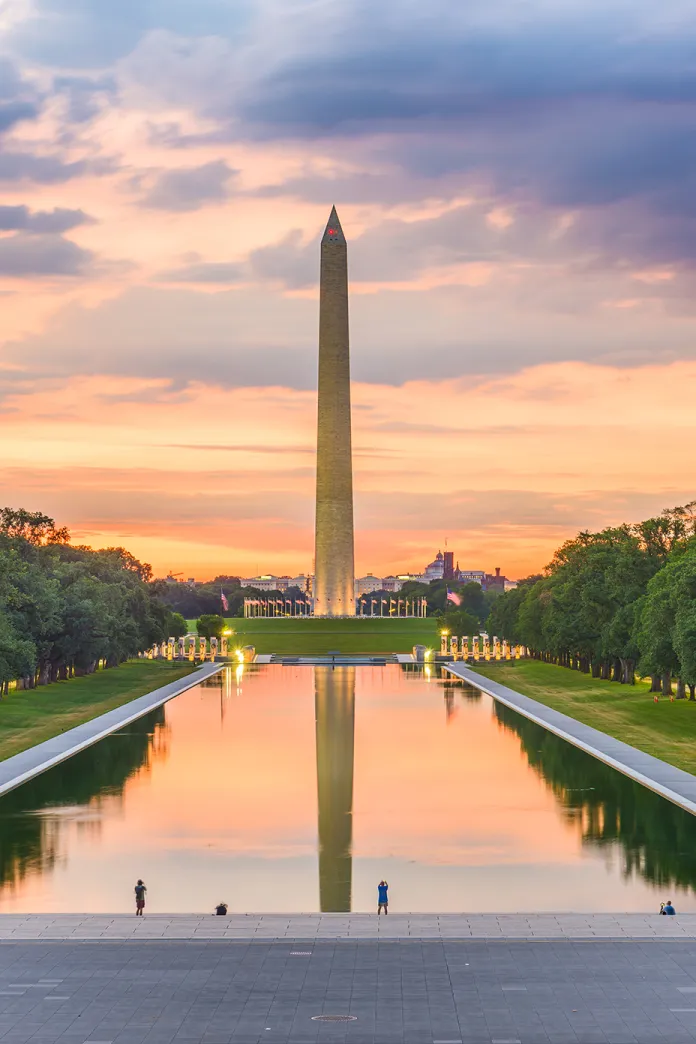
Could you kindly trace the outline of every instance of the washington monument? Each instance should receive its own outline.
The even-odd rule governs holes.
[[[354,581],[354,546],[349,345],[347,254],[346,240],[334,206],[321,242],[317,451],[314,616],[355,616]]]

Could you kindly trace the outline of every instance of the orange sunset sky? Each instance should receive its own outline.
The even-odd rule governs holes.
[[[446,539],[462,567],[493,569],[517,578],[543,567],[558,544],[578,530],[637,519],[694,498],[693,428],[696,381],[694,155],[689,13],[678,4],[567,3],[560,11],[538,0],[521,8],[501,0],[463,5],[386,0],[377,5],[260,0],[138,0],[103,9],[73,0],[9,0],[0,11],[0,89],[1,503],[48,512],[85,544],[124,545],[163,575],[171,569],[201,579],[219,574],[306,572],[312,569],[318,242],[334,202],[349,242],[357,572],[420,571]]]

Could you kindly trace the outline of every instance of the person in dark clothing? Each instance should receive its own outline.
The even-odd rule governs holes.
[[[675,915],[676,911],[669,899],[665,904],[661,904],[660,914],[665,915]]]
[[[215,914],[219,916],[223,916],[227,915],[228,909],[228,904],[221,902],[216,906],[215,910]]]
[[[135,891],[136,907],[136,916],[143,916],[143,912],[145,905],[145,897],[147,889],[142,880],[138,879],[137,883],[134,890]]]
[[[384,914],[388,916],[388,883],[383,879],[378,886],[378,916],[384,908]]]

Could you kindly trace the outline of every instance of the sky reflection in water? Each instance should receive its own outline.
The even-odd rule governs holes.
[[[210,912],[217,901],[228,901],[231,911],[371,911],[378,880],[389,879],[392,910],[431,911],[656,910],[661,899],[674,897],[679,909],[695,909],[696,841],[691,816],[462,683],[400,667],[318,668],[273,666],[225,672],[0,800],[0,910],[5,911],[130,911],[135,878],[145,878],[150,912]]]

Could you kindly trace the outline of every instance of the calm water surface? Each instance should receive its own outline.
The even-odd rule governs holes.
[[[401,666],[323,668],[270,666],[226,671],[0,800],[0,911],[131,911],[134,880],[142,876],[148,886],[148,911],[209,912],[217,901],[228,901],[231,911],[372,911],[379,879],[388,878],[392,910],[429,911],[657,910],[659,901],[671,896],[680,910],[695,909],[696,841],[694,818],[462,683]]]

